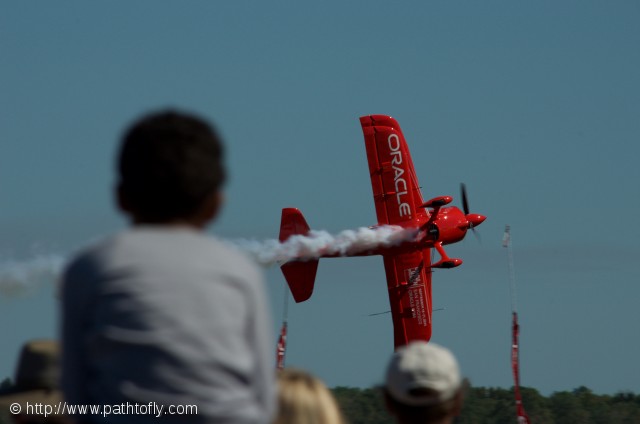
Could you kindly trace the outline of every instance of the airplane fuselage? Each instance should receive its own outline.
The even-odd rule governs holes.
[[[374,249],[370,249],[341,253],[332,253],[322,254],[322,258],[341,257],[350,257],[384,255],[396,255],[411,252],[420,251],[431,248],[435,248],[437,244],[444,245],[455,243],[463,239],[470,226],[477,226],[486,218],[482,215],[474,214],[465,215],[459,208],[453,206],[440,208],[436,218],[432,221],[428,218],[418,219],[411,223],[415,229],[415,233],[412,239],[404,241],[399,244],[390,246],[381,246]]]

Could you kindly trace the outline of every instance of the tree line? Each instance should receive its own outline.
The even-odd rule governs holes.
[[[556,392],[547,397],[540,394],[535,388],[521,387],[524,406],[532,424],[617,424],[640,423],[640,395],[628,392],[621,392],[614,395],[598,395],[583,386],[570,391]],[[461,415],[455,422],[459,424],[517,424],[513,389],[474,387],[470,387],[466,394],[464,406]],[[350,424],[392,424],[393,420],[385,410],[383,398],[379,389],[375,388],[366,389],[343,387],[337,387],[332,390]]]
[[[640,396],[630,392],[620,392],[614,395],[596,395],[587,387],[582,386],[571,391],[555,392],[549,396],[543,396],[535,388],[521,387],[523,403],[532,424],[619,424],[640,423]],[[516,424],[515,406],[513,389],[474,387],[470,387],[466,393],[464,406],[461,415],[455,420],[456,424]],[[366,388],[338,387],[331,389],[350,424],[393,424],[393,418],[386,412],[381,391],[377,388]],[[6,411],[0,411],[0,424],[9,424],[11,420]],[[0,388],[10,386],[10,378],[0,382]]]

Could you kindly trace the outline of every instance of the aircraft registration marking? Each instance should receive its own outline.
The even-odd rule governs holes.
[[[405,277],[408,284],[408,289],[409,305],[411,309],[411,314],[412,318],[416,319],[419,326],[428,326],[428,320],[425,305],[424,291],[421,276],[421,272],[423,268],[422,264],[418,267],[408,268],[404,270]]]
[[[417,319],[418,326],[427,326],[427,319],[424,296],[423,294],[422,285],[418,286],[414,286],[408,290],[409,301],[411,309],[412,318]]]

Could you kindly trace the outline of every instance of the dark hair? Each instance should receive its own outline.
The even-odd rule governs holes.
[[[201,118],[172,110],[150,114],[135,122],[124,134],[118,161],[120,195],[127,205],[127,211],[133,214],[136,218],[145,222],[165,222],[175,219],[188,217],[198,211],[207,197],[220,189],[225,179],[222,143],[214,128]]]

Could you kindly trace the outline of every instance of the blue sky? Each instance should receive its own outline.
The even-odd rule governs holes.
[[[226,238],[276,238],[282,207],[299,206],[312,227],[335,232],[376,223],[359,115],[388,113],[400,121],[426,198],[448,194],[458,199],[459,183],[466,182],[472,210],[489,216],[481,228],[482,244],[471,237],[447,250],[465,261],[461,268],[434,273],[434,306],[447,308],[435,313],[433,340],[453,349],[474,385],[510,387],[510,307],[506,253],[500,244],[505,223],[512,226],[521,331],[522,384],[549,393],[585,385],[599,393],[640,392],[638,323],[640,319],[639,225],[634,221],[640,206],[639,172],[640,100],[640,5],[635,1],[444,2],[272,2],[66,2],[3,2],[0,26],[0,262],[27,261],[41,253],[68,255],[76,248],[127,225],[112,205],[113,161],[120,132],[134,118],[147,111],[170,106],[195,111],[214,121],[227,141],[230,175],[225,210],[210,232]],[[307,303],[289,306],[290,340],[287,363],[312,370],[331,385],[369,386],[380,382],[393,345],[390,316],[366,316],[389,309],[381,258],[322,259],[313,296]],[[16,354],[23,340],[57,335],[57,311],[54,284],[49,278],[21,296],[0,296],[0,378],[12,375]],[[279,327],[285,283],[278,269],[265,270],[276,323]]]

